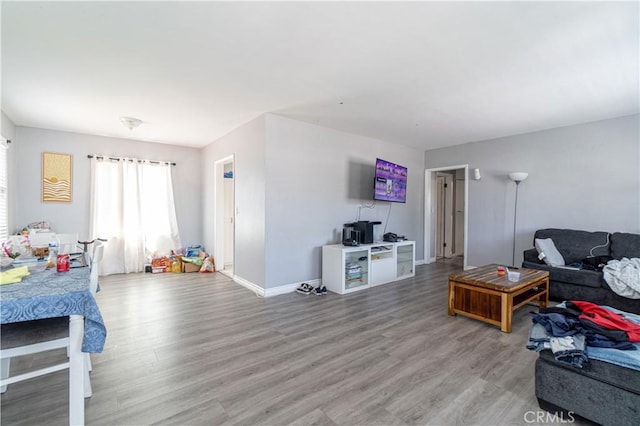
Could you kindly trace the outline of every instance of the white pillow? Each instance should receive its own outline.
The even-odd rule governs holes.
[[[565,266],[565,261],[564,259],[555,246],[551,238],[546,239],[535,239],[535,247],[539,253],[539,257],[548,265],[555,267],[556,266]]]

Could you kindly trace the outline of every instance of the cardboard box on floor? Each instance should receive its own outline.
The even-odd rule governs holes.
[[[182,262],[182,272],[186,273],[193,272],[199,272],[199,271],[201,267],[202,266],[186,262]]]

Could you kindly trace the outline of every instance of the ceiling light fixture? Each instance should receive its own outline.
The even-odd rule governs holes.
[[[137,118],[133,117],[121,117],[120,120],[123,125],[128,128],[132,131],[143,123],[143,121]]]

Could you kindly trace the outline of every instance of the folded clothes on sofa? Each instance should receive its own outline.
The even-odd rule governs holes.
[[[574,323],[581,330],[570,336],[566,335],[559,337],[553,336],[546,314],[531,312],[533,324],[529,334],[529,338],[526,347],[537,352],[547,349],[552,351],[555,359],[559,362],[580,367],[590,359],[594,359],[640,371],[640,343],[631,343],[627,341],[615,341],[608,338],[584,327],[580,321]],[[599,307],[620,315],[626,320],[636,324],[640,324],[640,315],[625,312],[606,306]],[[564,302],[550,309],[555,314],[566,308],[566,303]],[[567,329],[561,329],[564,334]],[[557,318],[554,314],[552,318]],[[573,316],[570,312],[569,317]]]
[[[577,334],[571,336],[557,337],[551,336],[547,331],[544,326],[539,323],[534,323],[530,331],[527,347],[530,350],[534,350],[538,352],[545,349],[551,350],[556,361],[575,366],[581,368],[588,360],[585,344],[585,339],[583,335]]]
[[[556,360],[560,362],[564,362],[573,365],[582,369],[583,363],[588,362],[584,336],[580,334],[576,334],[572,336],[558,337],[551,337],[550,340],[551,351],[552,351]]]

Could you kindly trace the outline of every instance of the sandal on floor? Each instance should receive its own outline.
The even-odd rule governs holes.
[[[308,295],[312,293],[314,289],[312,286],[306,283],[302,283],[295,291],[301,294],[305,294]]]
[[[327,294],[327,290],[325,286],[319,286],[313,290],[313,293],[318,296],[322,296]]]

